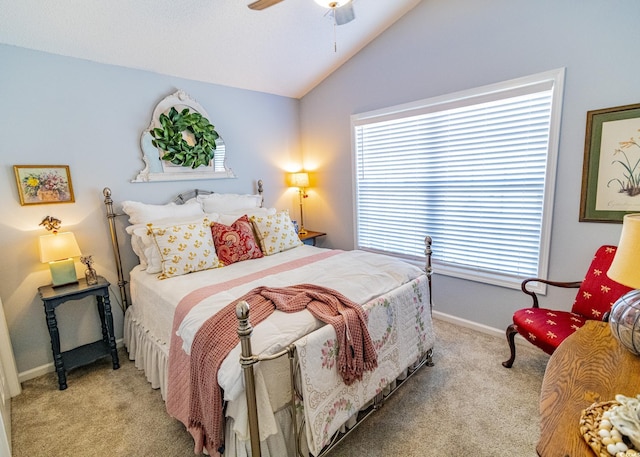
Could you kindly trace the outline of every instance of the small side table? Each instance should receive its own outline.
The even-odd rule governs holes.
[[[111,356],[114,370],[120,368],[114,333],[114,327],[108,288],[110,284],[105,278],[98,276],[98,283],[94,285],[88,285],[84,278],[79,279],[78,283],[55,287],[51,285],[44,286],[37,288],[44,305],[47,324],[50,335],[55,367],[58,376],[59,390],[67,389],[66,372],[78,367],[91,363],[110,354]],[[54,309],[68,300],[78,300],[91,295],[95,295],[102,328],[102,339],[64,352],[60,352],[60,338]]]
[[[301,233],[299,236],[300,239],[303,243],[308,244],[315,246],[316,244],[316,239],[319,237],[327,235],[325,234],[327,233],[308,230],[307,229],[307,233],[303,235]]]

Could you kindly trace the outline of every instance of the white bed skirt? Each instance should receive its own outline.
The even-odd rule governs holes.
[[[132,308],[129,308],[125,314],[123,337],[125,346],[128,349],[129,359],[134,361],[136,368],[143,370],[149,383],[153,389],[160,389],[163,400],[166,400],[166,394],[168,374],[169,345],[155,338],[145,329],[137,321],[133,315]]]
[[[169,348],[167,344],[154,337],[137,321],[130,307],[125,314],[124,327],[124,343],[129,355],[129,359],[133,361],[136,368],[144,371],[146,378],[153,389],[160,389],[161,396],[166,402],[166,394],[168,374],[168,366]],[[287,455],[294,455],[294,439],[291,434],[292,426],[291,413],[286,405],[279,411],[275,413],[275,417],[279,433],[269,437],[261,444],[261,452],[264,457],[281,457]],[[225,455],[237,457],[251,457],[249,440],[244,441],[235,435],[231,435],[233,428],[232,420],[227,420],[225,437],[226,443]]]
[[[129,308],[125,314],[124,325],[124,343],[129,355],[129,359],[133,361],[137,369],[143,370],[148,381],[153,389],[160,389],[161,396],[166,402],[166,394],[168,374],[169,345],[156,338],[137,321],[132,308]],[[261,442],[261,452],[263,457],[295,456],[295,439],[292,433],[292,420],[289,405],[285,405],[274,414],[279,433],[269,436],[266,440]],[[232,419],[227,419],[225,426],[225,455],[236,457],[251,457],[250,441],[242,439],[232,432],[233,428]],[[406,378],[411,369],[407,368],[393,381],[383,389],[382,395],[386,396],[395,388],[397,383]],[[357,423],[357,412],[341,427],[340,432],[345,433]],[[303,432],[301,442],[303,455],[309,454],[306,444],[305,434]],[[298,424],[304,419],[299,415]],[[363,410],[369,407],[371,402],[364,406]]]

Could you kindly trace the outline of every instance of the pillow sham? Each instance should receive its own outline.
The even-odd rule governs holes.
[[[126,232],[131,235],[131,241],[132,249],[139,259],[141,268],[152,275],[162,271],[162,259],[152,235],[149,231],[149,225],[153,225],[154,228],[171,227],[169,226],[202,221],[202,216],[196,218],[192,217],[184,217],[163,219],[147,224],[140,224],[130,225],[125,228]],[[214,221],[218,221],[220,215],[214,213],[204,215],[210,222]]]
[[[297,247],[303,244],[299,239],[289,215],[288,211],[282,211],[274,215],[260,216],[254,216],[250,218],[261,245],[262,251],[264,255],[272,255],[290,249]]]
[[[164,227],[155,227],[149,223],[149,230],[157,246],[161,259],[162,271],[158,278],[165,279],[190,273],[222,266],[216,254],[210,228],[210,221],[205,217],[198,222],[194,222]]]
[[[253,209],[260,207],[262,203],[262,195],[249,195],[213,193],[214,194],[198,196],[197,200],[201,203],[203,211],[206,213],[228,213],[240,210]]]
[[[230,226],[224,224],[215,222],[211,224],[211,231],[216,252],[219,260],[225,265],[229,265],[238,262],[251,259],[264,257],[262,251],[254,236],[252,224],[247,216],[243,215],[235,221]]]
[[[204,213],[201,206],[198,202],[186,203],[182,205],[171,203],[164,205],[147,204],[134,201],[124,201],[122,204],[122,209],[129,217],[129,224],[144,224],[164,219],[183,217],[193,217],[202,216]]]

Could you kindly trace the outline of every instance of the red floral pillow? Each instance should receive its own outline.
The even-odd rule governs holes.
[[[238,219],[230,226],[215,222],[211,224],[211,229],[215,248],[219,259],[225,265],[229,265],[241,261],[264,257],[261,249],[255,239],[251,223],[246,215]]]

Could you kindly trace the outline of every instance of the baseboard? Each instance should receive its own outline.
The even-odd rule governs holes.
[[[505,337],[505,331],[472,321],[437,311],[433,311],[433,317],[440,320],[481,332],[487,334],[503,338]],[[18,378],[20,383],[27,381],[54,371],[55,369],[53,362],[22,372],[18,373]],[[525,339],[517,335],[515,340],[517,344],[529,344]],[[123,346],[123,339],[118,339],[117,343],[118,349]]]
[[[29,370],[18,373],[18,379],[20,383],[24,382],[55,371],[55,367],[53,362],[47,364],[39,366]],[[117,347],[120,348],[124,346],[124,342],[122,338],[116,341]]]
[[[472,321],[437,311],[433,311],[433,317],[440,320],[484,333],[506,339],[505,330],[498,329]],[[530,347],[530,343],[518,334],[515,339],[516,344],[524,344]]]

